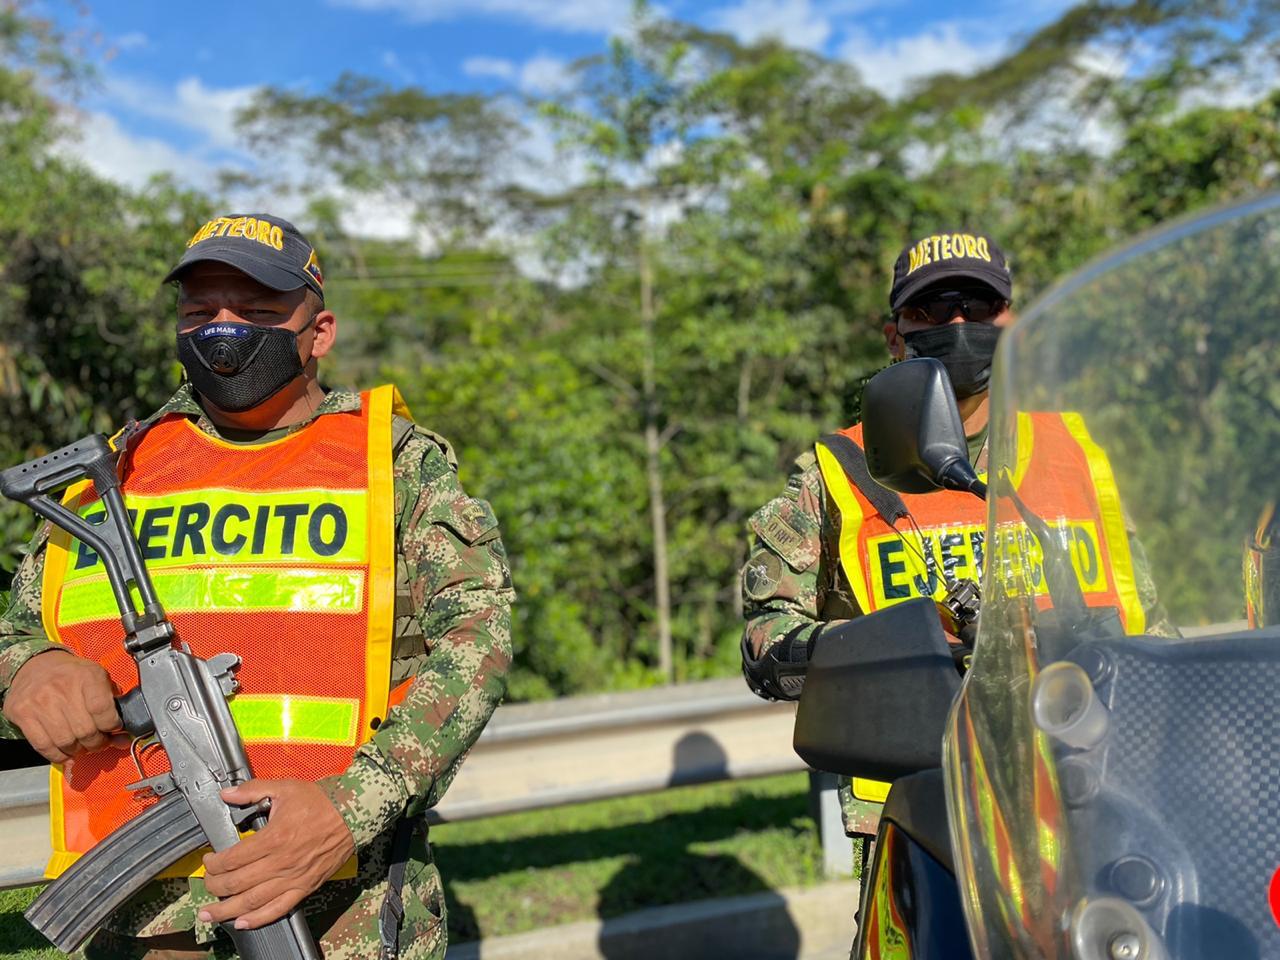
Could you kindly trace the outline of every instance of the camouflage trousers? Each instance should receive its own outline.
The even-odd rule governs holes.
[[[883,807],[882,803],[859,799],[853,795],[851,778],[842,775],[838,780],[838,793],[845,832],[849,837],[875,837]]]
[[[433,866],[410,872],[406,879],[403,899],[405,912],[399,935],[399,960],[444,960],[447,937],[446,912],[438,875]],[[380,951],[379,918],[386,886],[382,884],[337,915],[330,913],[307,917],[325,960],[375,960]],[[189,932],[146,938],[131,938],[103,929],[74,957],[84,960],[234,960],[238,957],[229,939],[222,934],[211,944],[197,945],[193,934]]]

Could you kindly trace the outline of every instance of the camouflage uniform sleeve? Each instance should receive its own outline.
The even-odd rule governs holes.
[[[1132,520],[1125,510],[1125,520],[1136,589],[1144,611],[1145,633],[1149,635],[1175,638],[1179,637],[1180,633],[1170,619],[1167,612],[1159,598],[1151,572],[1150,563],[1143,545],[1138,537]]]
[[[12,582],[8,608],[0,619],[0,706],[16,673],[32,657],[39,653],[60,647],[45,637],[41,617],[42,585],[47,527],[43,525],[28,554],[21,563]],[[0,736],[12,739],[22,738],[22,732],[0,715]]]
[[[403,701],[392,710],[369,742],[362,746],[346,772],[320,782],[351,831],[357,846],[367,845],[402,814],[419,815],[438,802],[505,692],[505,676],[511,661],[510,605],[515,595],[494,512],[486,502],[466,496],[456,476],[448,446],[420,429],[408,441],[395,460],[398,547],[408,571],[415,612],[429,647]]]
[[[817,461],[811,452],[799,458],[782,494],[763,506],[749,519],[753,535],[752,551],[740,574],[746,623],[744,641],[756,659],[785,636],[794,635],[803,638],[817,631],[822,603],[820,573],[823,494]]]

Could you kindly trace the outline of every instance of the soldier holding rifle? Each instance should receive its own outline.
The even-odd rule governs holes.
[[[225,850],[182,864],[124,904],[85,948],[84,956],[165,960],[230,955],[217,924],[256,929],[301,906],[325,958],[443,957],[446,940],[442,888],[427,845],[424,811],[439,800],[503,694],[511,653],[509,607],[514,594],[496,520],[487,503],[465,495],[448,442],[413,423],[393,387],[359,393],[321,388],[317,363],[335,348],[338,320],[324,305],[323,278],[314,249],[294,226],[269,214],[212,219],[197,231],[168,278],[179,286],[176,348],[189,380],[153,415],[115,439],[124,496],[156,587],[180,638],[203,658],[228,650],[242,659],[232,710],[257,778],[222,793],[228,804],[271,803],[268,825]],[[133,663],[120,646],[120,624],[98,556],[87,546],[45,526],[15,577],[11,606],[0,623],[0,689],[7,736],[22,736],[60,769],[51,787],[55,851],[47,873],[54,877],[143,807],[127,783],[158,774],[156,751],[131,754],[113,699],[137,681]],[[66,504],[93,520],[93,498],[73,489]]]

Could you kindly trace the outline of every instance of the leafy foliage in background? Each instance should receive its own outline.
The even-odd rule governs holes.
[[[663,682],[663,646],[670,637],[672,677],[684,679],[735,671],[740,623],[736,580],[750,512],[781,489],[790,461],[821,433],[856,419],[860,383],[888,360],[882,342],[892,261],[905,241],[933,229],[967,226],[992,232],[1012,257],[1018,303],[1116,242],[1163,219],[1273,185],[1280,152],[1280,98],[1238,95],[1274,64],[1269,4],[1186,2],[1082,3],[977,76],[928,78],[894,102],[866,87],[852,67],[766,41],[749,46],[637,9],[634,27],[576,68],[576,83],[553,102],[529,105],[388,85],[351,75],[319,94],[267,90],[244,117],[246,136],[288,142],[307,163],[279,194],[307,204],[299,221],[318,244],[343,345],[323,375],[333,384],[397,381],[419,420],[457,445],[467,488],[493,502],[511,554],[517,589],[515,698]],[[61,41],[12,11],[0,26],[0,412],[0,459],[11,462],[152,409],[175,384],[169,297],[156,283],[214,201],[159,184],[138,195],[105,183],[50,149],[65,115],[52,100]],[[389,242],[343,217],[357,199],[407,210],[431,243]],[[1166,477],[1193,436],[1173,408],[1147,412],[1169,440],[1127,460]],[[1228,574],[1195,584],[1154,559],[1160,585],[1189,611],[1209,591],[1228,591]],[[1262,385],[1271,350],[1245,352],[1214,377]],[[537,163],[574,172],[566,187],[536,192],[518,166]],[[0,514],[8,567],[32,524],[11,510]],[[1103,52],[1128,64],[1123,71],[1087,71]],[[1116,343],[1136,366],[1146,362],[1139,345]],[[1260,401],[1231,423],[1275,413]],[[548,137],[558,146],[553,158],[531,156]]]
[[[7,8],[0,12],[0,187],[0,421],[0,462],[11,463],[52,449],[94,430],[104,431],[153,409],[177,384],[177,370],[173,356],[172,295],[157,283],[208,205],[204,199],[163,184],[136,195],[93,176],[49,148],[66,132],[50,92],[72,69],[61,56],[60,40],[46,26]],[[0,567],[11,569],[34,526],[29,513],[7,502],[0,504]]]

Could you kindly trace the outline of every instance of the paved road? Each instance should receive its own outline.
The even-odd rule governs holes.
[[[853,934],[852,914],[856,903],[858,886],[853,880],[802,889],[778,891],[650,909],[603,921],[590,921],[450,947],[447,960],[653,960],[656,956],[664,960],[848,960]]]

